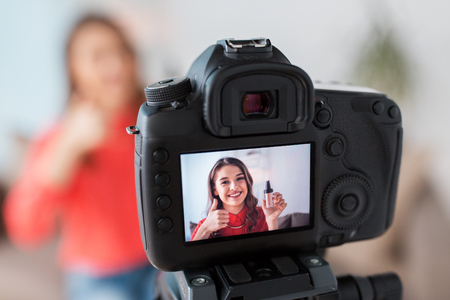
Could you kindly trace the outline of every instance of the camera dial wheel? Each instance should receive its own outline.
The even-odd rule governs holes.
[[[147,101],[147,105],[152,106],[158,106],[162,107],[167,106],[176,106],[186,97],[192,92],[192,88],[190,80],[188,77],[175,77],[171,78],[157,82],[148,86],[144,90]]]
[[[356,175],[346,175],[336,179],[327,187],[322,200],[322,214],[325,221],[332,226],[336,228],[345,230],[355,228],[362,224],[368,217],[372,211],[374,206],[374,195],[373,190],[369,182],[365,179]]]

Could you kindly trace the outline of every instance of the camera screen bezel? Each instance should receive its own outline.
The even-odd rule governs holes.
[[[194,246],[224,243],[230,243],[237,242],[241,240],[254,239],[281,234],[308,231],[314,229],[315,215],[314,186],[315,150],[315,143],[312,141],[307,141],[305,142],[299,142],[284,144],[274,144],[269,146],[265,145],[216,149],[207,149],[191,151],[180,151],[178,155],[180,184],[180,197],[182,204],[182,216],[183,232],[186,233],[185,197],[183,195],[182,167],[181,158],[182,155],[196,154],[220,152],[240,150],[249,150],[267,148],[274,148],[288,146],[298,146],[309,145],[309,165],[310,169],[309,176],[309,224],[307,225],[288,228],[278,229],[271,231],[257,232],[225,237],[220,237],[212,239],[204,239],[197,241],[188,241],[183,238],[183,245],[190,248]]]

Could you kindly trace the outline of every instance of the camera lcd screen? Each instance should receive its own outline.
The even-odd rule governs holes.
[[[232,237],[240,238],[248,234],[256,235],[279,230],[292,230],[309,227],[311,223],[311,143],[303,144],[196,153],[180,154],[185,236],[185,241],[189,244],[194,241],[207,241]]]

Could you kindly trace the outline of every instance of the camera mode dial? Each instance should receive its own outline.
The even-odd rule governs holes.
[[[155,83],[148,86],[144,89],[147,101],[147,105],[152,106],[172,106],[176,107],[192,92],[192,88],[190,80],[188,77],[175,77],[160,81]]]
[[[367,180],[359,176],[353,175],[346,175],[336,179],[327,187],[322,200],[322,214],[325,221],[332,226],[338,229],[343,229],[343,230],[355,228],[362,224],[368,217],[372,211],[374,206],[374,195],[372,187]]]

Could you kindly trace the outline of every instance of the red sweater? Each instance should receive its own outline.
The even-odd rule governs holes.
[[[248,209],[245,205],[244,208],[236,215],[229,213],[229,219],[228,226],[219,230],[215,234],[211,234],[209,238],[230,236],[237,235],[245,234],[250,233],[248,229],[250,224],[247,222],[246,224],[246,214]],[[265,217],[264,213],[261,207],[256,207],[257,210],[260,217],[251,232],[259,232],[268,231],[268,226]],[[204,222],[206,218],[200,221],[194,231],[192,235],[191,240],[192,241],[196,234],[198,230]]]
[[[117,118],[113,124],[104,143],[92,152],[88,163],[80,164],[69,186],[61,191],[40,179],[40,171],[35,164],[42,150],[57,135],[57,126],[32,144],[25,166],[25,171],[10,191],[4,206],[4,217],[8,233],[12,240],[20,246],[31,246],[41,243],[54,235],[57,226],[61,237],[58,254],[58,262],[65,270],[80,269],[99,274],[110,274],[131,269],[148,263],[140,237],[135,191],[134,170],[134,139],[126,134],[125,127],[135,123],[136,111]]]

